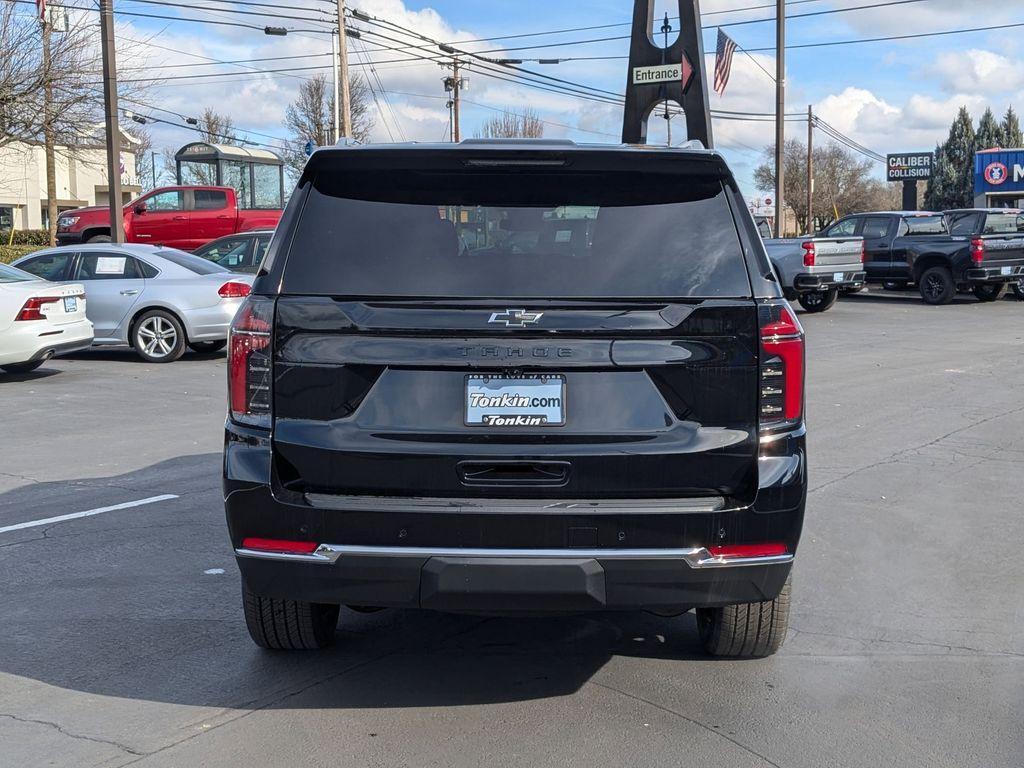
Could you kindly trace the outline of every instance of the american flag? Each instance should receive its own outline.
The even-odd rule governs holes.
[[[733,57],[738,45],[725,33],[719,28],[718,32],[714,78],[714,90],[719,96],[723,95],[730,77]]]
[[[35,6],[36,4],[38,18],[41,20],[45,20],[46,14],[46,0],[35,0]]]

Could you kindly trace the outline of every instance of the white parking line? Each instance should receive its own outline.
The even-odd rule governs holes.
[[[177,495],[165,494],[135,501],[79,512],[56,516],[39,520],[21,523],[0,528],[0,534],[25,529],[58,523],[66,521],[98,515],[103,513],[136,507],[179,498]]]

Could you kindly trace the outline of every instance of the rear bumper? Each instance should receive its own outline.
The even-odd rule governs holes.
[[[966,281],[973,284],[980,283],[1004,283],[1015,282],[1024,277],[1024,265],[982,267],[969,269],[964,273]]]
[[[186,327],[186,334],[189,342],[216,341],[227,339],[232,321],[243,299],[224,299],[214,306],[182,311],[181,315]]]
[[[802,273],[797,275],[794,282],[795,288],[799,291],[820,291],[835,287],[855,287],[864,285],[866,281],[866,273],[860,269],[844,269],[840,267],[828,272]]]
[[[94,337],[92,324],[87,320],[59,325],[49,325],[45,323],[25,323],[26,328],[17,329],[5,335],[5,349],[0,352],[0,365],[29,363],[48,359],[56,355],[69,353],[87,349],[92,345]]]
[[[326,547],[314,555],[292,556],[236,550],[239,566],[248,587],[260,595],[322,603],[488,613],[594,611],[599,610],[676,610],[769,600],[778,595],[789,573],[793,555],[764,558],[759,562],[725,564],[695,551],[529,550],[428,550],[409,548]]]
[[[224,463],[225,510],[232,543],[243,579],[252,591],[266,596],[322,603],[463,611],[483,613],[643,609],[673,611],[774,599],[788,576],[802,529],[807,483],[804,431],[762,438],[758,493],[753,506],[743,507],[665,500],[547,504],[493,501],[440,505],[412,499],[341,497],[333,503],[277,488],[268,433],[227,423]],[[721,562],[706,554],[710,546],[783,542],[789,555],[746,562]],[[242,544],[248,537],[324,543],[307,556],[252,550]]]

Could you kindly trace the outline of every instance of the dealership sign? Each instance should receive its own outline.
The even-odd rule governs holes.
[[[931,179],[933,174],[934,153],[930,152],[912,153],[891,154],[887,156],[887,180],[892,182],[903,181],[918,181]]]

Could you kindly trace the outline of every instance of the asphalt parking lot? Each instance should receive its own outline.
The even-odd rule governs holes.
[[[1024,451],[1024,303],[981,304],[968,296],[947,307],[925,307],[914,294],[872,293],[846,298],[825,315],[801,315],[808,334],[808,394],[811,489],[804,538],[794,571],[794,609],[788,641],[779,656],[763,661],[711,661],[699,652],[694,617],[664,618],[640,614],[516,620],[387,611],[366,616],[343,609],[337,647],[321,654],[271,654],[251,644],[242,619],[239,582],[224,524],[218,481],[225,393],[224,357],[188,355],[167,367],[143,363],[127,351],[93,351],[50,362],[34,374],[0,378],[0,766],[614,766],[976,766],[1017,768],[1024,763],[1024,524],[1020,494]]]

